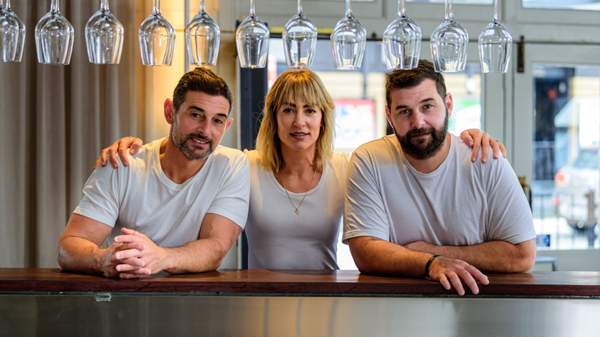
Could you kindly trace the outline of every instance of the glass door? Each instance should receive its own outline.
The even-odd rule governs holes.
[[[540,45],[525,46],[525,72],[514,74],[514,111],[509,120],[512,137],[513,165],[518,175],[525,175],[531,186],[534,222],[541,246],[551,250],[582,250],[582,260],[595,260],[589,254],[596,255],[600,246],[599,231],[597,227],[600,180],[600,62],[597,57],[600,53],[600,47],[584,45]],[[588,269],[573,265],[571,269]]]

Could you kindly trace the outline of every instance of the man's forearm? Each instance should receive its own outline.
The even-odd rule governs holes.
[[[426,252],[433,254],[438,254],[465,261],[471,264],[481,270],[492,272],[524,272],[530,269],[535,259],[535,245],[530,241],[515,245],[504,241],[492,241],[470,246],[439,246],[428,244],[420,244],[410,249]]]
[[[58,262],[61,269],[66,270],[74,270],[92,273],[97,273],[102,272],[100,267],[104,249],[100,248],[95,244],[87,240],[76,237],[61,238],[59,245],[59,249]]]
[[[167,252],[167,257],[165,263],[165,270],[171,273],[185,273],[200,272],[216,270],[219,266],[222,260],[230,248],[216,240],[212,239],[200,239],[189,243],[183,246],[174,248],[166,248]]]
[[[398,245],[382,240],[365,237],[360,237],[351,240],[350,245],[352,254],[361,272],[379,273],[405,275],[406,276],[420,277],[424,276],[424,267],[431,254],[407,249],[402,246]]]

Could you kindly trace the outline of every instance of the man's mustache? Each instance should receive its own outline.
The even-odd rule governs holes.
[[[202,140],[200,141],[205,141],[210,143],[211,145],[212,143],[212,139],[200,133],[193,133],[185,136],[184,142],[192,138],[196,138]]]
[[[433,134],[434,130],[433,128],[420,128],[418,129],[413,129],[409,131],[406,135],[407,138],[412,138],[420,136],[429,134]]]

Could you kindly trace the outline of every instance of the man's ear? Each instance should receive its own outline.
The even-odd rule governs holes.
[[[447,109],[448,113],[448,117],[450,117],[452,115],[453,111],[453,98],[451,93],[447,93],[446,97],[445,98],[445,102]]]
[[[174,117],[175,113],[173,103],[171,99],[167,98],[164,102],[164,113],[166,121],[170,124],[173,124],[174,120]]]
[[[225,128],[225,133],[230,128],[234,121],[234,119],[232,118],[227,118],[227,120]]]
[[[394,126],[392,122],[391,110],[390,109],[388,105],[386,103],[385,110],[386,115],[386,119],[388,123],[388,124],[394,131],[395,132]]]

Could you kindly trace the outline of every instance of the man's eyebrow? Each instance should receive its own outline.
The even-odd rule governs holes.
[[[201,107],[192,105],[192,106],[189,107],[190,110],[196,110],[200,112],[204,112],[206,111],[202,108]]]
[[[426,98],[420,101],[419,100],[419,104],[427,103],[432,101],[435,102],[435,99],[433,98]],[[395,110],[406,108],[410,108],[409,107],[408,105],[397,105],[395,108]]]

